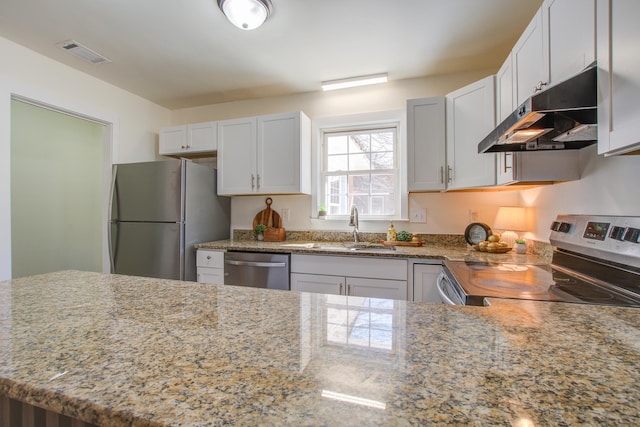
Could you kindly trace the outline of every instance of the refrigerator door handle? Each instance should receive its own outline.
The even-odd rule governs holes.
[[[110,265],[110,272],[113,273],[115,272],[115,258],[113,250],[112,231],[114,221],[112,217],[113,199],[116,194],[115,184],[116,182],[117,165],[113,165],[112,169],[112,173],[110,191],[110,195],[108,209],[108,216],[109,218],[107,230],[107,239],[109,255]]]

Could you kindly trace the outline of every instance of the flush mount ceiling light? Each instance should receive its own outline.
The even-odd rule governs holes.
[[[218,5],[229,21],[235,26],[244,30],[252,30],[261,26],[270,15],[272,7],[270,0],[217,0]]]
[[[386,73],[374,75],[364,76],[335,80],[322,82],[322,88],[324,91],[340,89],[360,86],[373,84],[384,83],[388,82],[388,77]]]

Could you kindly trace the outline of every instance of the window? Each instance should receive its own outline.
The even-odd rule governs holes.
[[[400,203],[399,178],[397,155],[398,124],[369,128],[351,128],[347,130],[332,129],[322,131],[323,145],[322,187],[321,202],[326,207],[328,215],[348,215],[353,204],[357,207],[360,216],[379,217],[393,217],[398,214]]]

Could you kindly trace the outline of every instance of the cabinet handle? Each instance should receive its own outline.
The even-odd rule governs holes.
[[[447,167],[447,182],[450,183],[452,182],[453,171],[451,166],[449,164]]]
[[[211,258],[211,256],[209,255],[205,258],[208,260],[212,259]]]
[[[339,285],[339,295],[342,295],[343,284],[341,282]]]
[[[257,178],[257,189],[259,192],[260,188],[260,176],[258,173]]]
[[[544,89],[542,88],[548,84],[547,82],[539,81],[537,85],[534,89],[534,93],[538,92],[543,90]]]
[[[251,174],[251,186],[252,192],[255,188],[255,178],[253,174]]]
[[[347,285],[347,295],[351,295],[351,285],[349,285],[351,284]]]
[[[443,185],[444,183],[444,167],[442,166],[440,166],[440,181]]]
[[[187,148],[187,146],[183,145],[182,144],[181,149],[183,149],[183,150]]]
[[[507,170],[512,168],[512,166],[507,167],[507,156],[513,156],[513,153],[506,153],[505,151],[504,156],[504,173],[507,173]],[[512,161],[513,163],[513,160]]]

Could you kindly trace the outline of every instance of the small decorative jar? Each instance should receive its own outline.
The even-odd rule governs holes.
[[[516,253],[521,254],[526,254],[527,250],[527,245],[525,241],[521,239],[519,239],[515,241],[515,245],[514,246]]]

